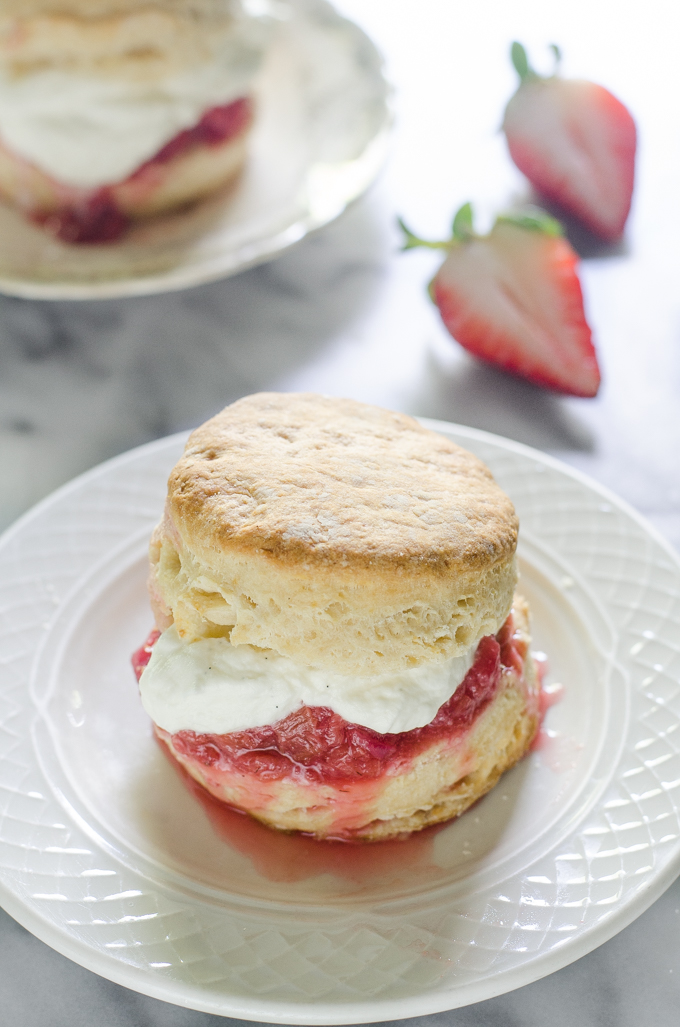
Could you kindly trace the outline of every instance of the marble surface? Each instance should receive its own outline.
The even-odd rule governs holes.
[[[370,193],[333,224],[266,266],[184,293],[124,301],[71,304],[0,300],[0,521],[3,526],[64,481],[117,452],[199,422],[233,399],[258,389],[312,389],[484,428],[550,452],[610,487],[646,516],[671,543],[680,547],[680,300],[677,240],[680,236],[680,120],[673,99],[680,94],[674,9],[663,0],[634,5],[608,0],[556,3],[490,0],[464,5],[438,0],[347,0],[340,6],[368,30],[385,53],[388,73],[396,87],[397,122],[390,163]],[[605,381],[596,401],[553,396],[473,362],[449,339],[423,289],[440,259],[431,252],[398,253],[397,211],[422,234],[443,237],[455,208],[471,198],[483,227],[508,201],[526,194],[525,183],[507,158],[499,126],[503,103],[515,86],[507,52],[512,38],[522,38],[541,65],[547,42],[559,42],[565,53],[565,73],[600,79],[629,105],[640,126],[640,151],[634,208],[623,244],[607,249],[573,229],[572,238],[582,255],[581,278]],[[533,986],[454,1013],[423,1018],[423,1024],[479,1025],[637,1027],[676,1023],[680,994],[680,890],[676,883],[645,915],[596,952]],[[0,1005],[13,1027],[103,1025],[110,1027],[206,1027],[220,1018],[167,1006],[99,979],[45,947],[0,913]]]

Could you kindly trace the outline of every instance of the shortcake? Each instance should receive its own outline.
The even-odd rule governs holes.
[[[375,840],[400,836],[461,814],[528,751],[538,727],[538,677],[529,647],[528,605],[515,593],[518,522],[512,503],[477,457],[407,416],[349,400],[306,394],[262,393],[237,401],[192,433],[170,477],[165,512],[151,539],[149,585],[157,629],[134,658],[143,704],[171,755],[214,796],[279,830],[302,832],[322,839]]]
[[[246,142],[254,116],[253,83],[268,45],[273,18],[252,11],[246,0],[2,0],[0,7],[0,195],[66,242],[105,243],[119,238],[131,221],[180,207],[228,184],[239,173],[246,156]]]

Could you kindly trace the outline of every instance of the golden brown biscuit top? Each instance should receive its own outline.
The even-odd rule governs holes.
[[[261,393],[238,401],[194,431],[168,482],[168,513],[186,547],[203,552],[262,550],[284,562],[427,569],[449,573],[458,566],[468,569],[485,567],[510,557],[516,548],[518,522],[511,502],[478,458],[407,416],[353,401],[310,394]]]
[[[236,0],[0,0],[0,64],[15,76],[49,68],[66,69],[77,73],[124,76],[144,80],[180,71],[209,59],[223,36],[231,31],[234,18],[240,9]]]

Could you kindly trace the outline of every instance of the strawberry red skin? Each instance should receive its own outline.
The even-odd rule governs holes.
[[[580,397],[595,397],[600,383],[600,375],[590,330],[585,317],[581,287],[576,270],[578,258],[565,239],[507,224],[497,224],[488,237],[471,240],[453,248],[432,283],[432,294],[447,328],[453,337],[475,357],[545,388]]]
[[[636,129],[633,119],[624,105],[603,87],[589,82],[551,78],[529,80],[522,83],[508,104],[503,125],[511,157],[516,165],[542,195],[578,218],[595,234],[607,241],[614,241],[622,235],[630,209],[634,184]]]

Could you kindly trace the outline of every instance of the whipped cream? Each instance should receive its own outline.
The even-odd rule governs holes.
[[[124,180],[182,130],[195,126],[207,109],[229,103],[250,93],[253,79],[258,70],[269,35],[267,19],[241,18],[208,62],[156,81],[136,81],[130,78],[84,74],[61,68],[44,68],[18,75],[0,71],[0,139],[11,150],[65,185],[91,189]]]
[[[341,675],[305,667],[275,652],[246,645],[234,646],[224,637],[183,643],[173,625],[156,642],[149,662],[140,679],[141,703],[156,725],[173,734],[182,730],[222,734],[275,723],[304,705],[329,707],[349,722],[365,726],[381,733],[398,733],[427,725],[460,684],[473,663],[477,647],[476,641],[465,655],[440,663],[428,663],[396,673],[373,675]]]

